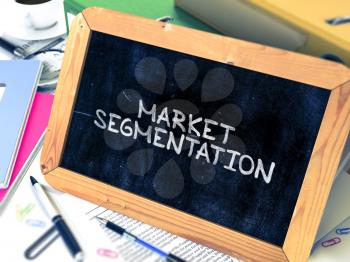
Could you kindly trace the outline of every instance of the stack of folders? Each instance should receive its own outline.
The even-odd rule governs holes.
[[[14,61],[0,61],[0,125],[2,126],[0,134],[0,210],[2,210],[11,194],[22,177],[40,147],[42,136],[47,126],[49,116],[53,99],[53,95],[49,94],[42,94],[36,92],[42,69],[41,62],[32,60],[16,60]]]

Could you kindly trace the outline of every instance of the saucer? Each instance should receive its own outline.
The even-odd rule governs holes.
[[[49,28],[39,30],[29,26],[26,24],[23,15],[14,8],[11,9],[11,14],[7,17],[12,17],[6,20],[5,33],[13,37],[24,40],[42,40],[57,37],[66,33],[66,26],[64,13],[63,2],[60,10],[56,10],[61,13],[61,14],[56,24]]]

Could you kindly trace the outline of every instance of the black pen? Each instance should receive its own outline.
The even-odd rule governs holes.
[[[10,53],[17,57],[22,59],[25,58],[25,51],[20,47],[18,47],[14,45],[6,40],[4,38],[0,37],[0,47],[1,47]]]
[[[52,221],[67,247],[72,255],[76,261],[83,261],[83,253],[77,241],[66,223],[51,202],[43,188],[37,181],[34,177],[30,176],[30,179],[34,189],[34,191],[41,205],[45,212]]]
[[[107,228],[117,233],[122,236],[127,238],[129,240],[139,244],[144,247],[156,253],[165,259],[165,261],[170,262],[186,262],[186,261],[170,253],[167,253],[140,239],[127,231],[121,227],[103,218],[97,217],[96,218],[97,220]]]

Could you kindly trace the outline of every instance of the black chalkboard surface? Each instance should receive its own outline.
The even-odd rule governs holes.
[[[330,94],[328,90],[222,63],[98,32],[92,31],[77,97],[61,162],[62,167],[204,219],[279,246],[283,244]]]

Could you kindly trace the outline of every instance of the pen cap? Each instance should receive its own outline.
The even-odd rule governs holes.
[[[55,225],[63,240],[67,246],[71,254],[77,261],[78,256],[82,256],[82,252],[80,247],[77,241],[69,228],[66,223],[62,218],[60,215],[53,217],[52,221]],[[79,260],[83,258],[81,257]]]

